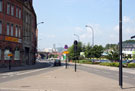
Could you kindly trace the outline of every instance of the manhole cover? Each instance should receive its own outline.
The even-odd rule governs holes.
[[[29,86],[22,86],[20,87],[27,88],[31,86]]]

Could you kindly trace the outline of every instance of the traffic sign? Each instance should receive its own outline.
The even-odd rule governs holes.
[[[69,54],[69,51],[64,51],[63,54]]]
[[[66,45],[65,44],[64,49],[68,49],[68,45]]]
[[[13,56],[13,54],[8,54],[8,56]]]

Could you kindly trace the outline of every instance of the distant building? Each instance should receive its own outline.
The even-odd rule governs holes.
[[[133,55],[133,53],[135,50],[135,40],[126,40],[128,41],[124,41],[122,45],[122,50],[124,54],[129,55],[127,54]]]
[[[47,52],[51,52],[49,53],[53,52],[53,48],[46,48],[42,51]]]

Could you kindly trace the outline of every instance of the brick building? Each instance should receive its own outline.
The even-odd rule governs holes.
[[[24,0],[23,11],[23,37],[24,35],[23,40],[23,53],[24,51],[23,59],[23,63],[25,64],[29,64],[27,65],[32,64],[36,63],[35,62],[35,56],[37,45],[37,34],[36,36],[37,31],[35,30],[37,30],[36,26],[37,28],[36,19],[36,15],[32,5],[32,0]]]
[[[3,67],[8,66],[9,61],[11,60],[12,67],[13,66],[17,66],[23,64],[23,63],[26,64],[26,63],[24,58],[26,54],[25,53],[26,50],[24,50],[25,47],[24,42],[27,42],[32,41],[30,46],[29,47],[33,48],[27,53],[33,53],[33,60],[29,60],[34,62],[34,57],[36,50],[36,35],[35,37],[36,29],[36,15],[33,8],[32,4],[32,0],[0,0],[0,68],[1,66]],[[33,21],[31,20],[27,20],[27,21],[32,23],[31,28],[30,28],[25,31],[25,27],[24,16],[25,18],[24,10],[25,6],[28,10],[27,6],[28,7],[30,7],[29,9],[32,9],[32,11],[30,10],[32,13]],[[8,54],[13,54],[13,56],[11,57],[8,56]],[[26,4],[24,3],[28,3],[31,5],[29,6]],[[27,40],[26,38],[30,38],[32,40]],[[26,34],[30,34],[26,36],[25,36]]]

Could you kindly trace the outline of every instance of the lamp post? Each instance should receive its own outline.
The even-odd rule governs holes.
[[[39,24],[43,24],[45,22],[41,22],[37,23],[37,27]]]
[[[122,89],[123,83],[123,77],[122,64],[122,0],[119,0],[119,85]]]
[[[89,25],[84,26],[87,27],[91,29],[92,31],[92,46],[94,46],[94,32],[93,28]]]
[[[73,35],[75,36],[79,39],[77,40],[80,41],[80,39],[79,35],[75,34]]]
[[[135,35],[131,37],[131,39],[135,38]]]
[[[44,23],[45,22],[40,22],[36,24],[38,25],[37,26]],[[38,41],[41,40],[43,39],[38,39]],[[38,29],[37,30],[38,32]]]

